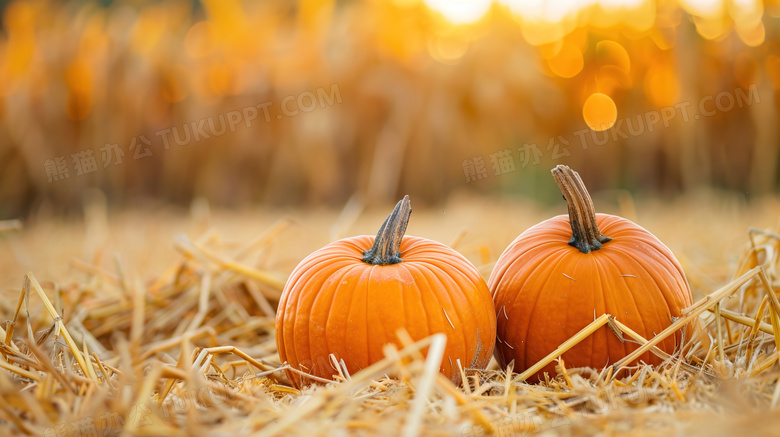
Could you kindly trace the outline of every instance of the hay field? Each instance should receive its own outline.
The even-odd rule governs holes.
[[[363,1],[305,0],[0,0],[0,434],[57,436],[432,435],[773,435],[780,421],[780,302],[775,293],[780,235],[780,116],[780,3],[776,0],[367,0]],[[599,316],[531,369],[462,370],[460,387],[437,374],[446,338],[440,334],[414,343],[402,332],[383,360],[353,375],[341,369],[334,382],[295,390],[276,350],[274,316],[285,280],[304,256],[338,238],[375,233],[397,199],[409,194],[414,211],[407,233],[440,241],[463,253],[487,279],[501,252],[523,230],[566,209],[548,169],[564,163],[581,172],[599,212],[620,214],[646,227],[670,247],[686,272],[695,302],[666,330],[644,339],[611,315]],[[622,361],[603,369],[577,369],[557,360],[560,375],[541,384],[527,385],[524,378],[597,330],[640,345],[636,352],[658,354],[666,364],[621,371]],[[687,334],[684,350],[671,357],[653,346],[693,320],[705,329]]]
[[[780,423],[776,408],[780,395],[773,299],[765,297],[759,266],[775,284],[779,237],[748,228],[777,231],[780,202],[772,197],[747,203],[732,194],[702,192],[675,200],[633,199],[620,192],[594,193],[597,210],[628,216],[652,231],[675,252],[688,276],[695,302],[714,292],[706,307],[722,298],[720,323],[711,311],[701,310],[712,340],[711,349],[669,358],[661,368],[641,367],[628,378],[612,378],[610,369],[565,369],[565,374],[544,384],[530,385],[492,363],[486,372],[467,371],[469,383],[459,388],[437,375],[435,357],[425,362],[419,350],[428,345],[433,352],[443,339],[436,336],[401,349],[386,348],[387,359],[355,375],[342,375],[339,381],[298,391],[290,386],[277,355],[273,327],[275,306],[287,275],[304,256],[335,238],[373,233],[391,206],[362,209],[356,201],[343,209],[246,209],[238,211],[211,210],[205,202],[195,202],[189,211],[166,208],[108,211],[98,195],[91,198],[81,218],[54,220],[41,212],[24,223],[4,222],[0,247],[1,322],[0,421],[2,435],[98,436],[103,435],[480,435],[730,435],[750,431],[750,435],[771,435]],[[566,210],[562,203],[545,208],[517,199],[455,195],[441,205],[415,207],[407,234],[437,239],[462,251],[487,278],[499,253],[522,229]]]

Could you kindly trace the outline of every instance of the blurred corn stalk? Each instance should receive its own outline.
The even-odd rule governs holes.
[[[457,190],[522,192],[536,195],[534,181],[556,162],[578,166],[594,187],[619,185],[670,192],[704,185],[761,193],[773,191],[777,184],[778,144],[776,94],[780,84],[777,3],[685,2],[664,1],[551,4],[544,10],[522,1],[478,2],[367,1],[363,2],[202,0],[68,2],[17,0],[3,3],[0,56],[0,216],[10,216],[52,206],[59,210],[79,205],[82,191],[95,186],[119,204],[149,197],[184,203],[199,195],[217,204],[232,205],[260,202],[342,204],[354,196],[364,202],[389,200],[404,192],[434,202]],[[693,116],[703,99],[740,92],[753,101],[694,120]],[[649,113],[677,107],[674,119],[649,127]],[[599,136],[585,124],[589,118],[617,124]],[[594,92],[605,95],[617,110],[587,104]],[[621,117],[643,122],[644,128],[627,133]],[[327,98],[307,111],[308,95]],[[468,182],[474,162],[480,177]],[[689,108],[690,121],[685,122],[680,108]],[[497,154],[509,150],[502,164]]]

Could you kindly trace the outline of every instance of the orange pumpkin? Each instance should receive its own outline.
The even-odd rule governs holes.
[[[553,217],[524,231],[501,255],[489,279],[489,287],[493,295],[497,317],[497,335],[495,355],[502,368],[514,360],[514,369],[522,371],[534,365],[599,316],[607,312],[648,340],[667,327],[692,303],[689,287],[683,270],[671,251],[650,232],[627,219],[612,215],[595,214],[591,198],[578,174],[565,166],[558,166],[551,171],[568,204],[569,214]],[[621,359],[638,347],[635,342],[622,342],[605,325],[562,356],[567,367],[590,367],[600,369]],[[683,339],[680,331],[657,345],[666,352],[671,354]],[[555,377],[555,361],[531,377],[528,381],[544,380],[544,372]],[[648,352],[638,359],[650,364],[659,364],[661,360]],[[686,338],[691,338],[693,326],[688,326]]]
[[[496,318],[489,290],[476,268],[463,256],[443,244],[427,239],[404,235],[411,210],[407,195],[384,222],[376,237],[360,236],[339,240],[309,255],[294,270],[288,280],[281,296],[276,318],[276,338],[280,358],[294,368],[321,378],[330,379],[338,372],[331,362],[330,354],[334,355],[337,361],[343,360],[349,373],[354,373],[383,358],[383,346],[389,342],[400,346],[396,332],[403,327],[415,341],[437,333],[445,333],[448,341],[440,371],[455,383],[461,381],[457,360],[465,367],[486,368],[493,351]],[[309,384],[310,380],[288,370],[288,375],[296,387]]]

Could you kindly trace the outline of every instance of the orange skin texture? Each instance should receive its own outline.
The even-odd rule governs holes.
[[[682,268],[670,250],[647,230],[624,218],[603,214],[596,214],[598,226],[602,233],[612,239],[599,249],[586,254],[569,244],[572,234],[568,215],[561,215],[542,222],[523,232],[501,255],[492,273],[488,283],[494,299],[497,316],[497,337],[495,355],[500,366],[504,369],[513,359],[515,372],[520,372],[534,365],[602,314],[608,313],[648,340],[670,325],[672,317],[680,317],[682,310],[692,304],[690,290]],[[608,327],[604,326],[562,355],[566,368],[585,367],[600,369],[619,360],[637,348],[637,343],[621,343]],[[659,343],[659,348],[670,354],[682,344],[682,331],[678,332]],[[556,374],[554,361],[529,378],[529,382],[543,381],[545,371],[552,379]],[[649,352],[638,358],[648,364],[660,364],[662,360]],[[693,328],[692,323],[686,327],[686,340],[691,338]]]
[[[440,371],[455,383],[461,382],[457,359],[466,368],[473,367],[484,369],[492,356],[495,339],[496,316],[490,293],[484,280],[474,266],[456,251],[438,242],[417,237],[404,236],[400,248],[402,263],[383,266],[375,266],[362,262],[363,252],[373,247],[375,236],[358,236],[337,241],[311,254],[299,264],[288,279],[281,297],[276,319],[277,346],[281,360],[289,363],[292,367],[328,380],[338,373],[330,364],[329,353],[345,363],[350,375],[384,358],[383,346],[389,342],[401,347],[395,332],[403,327],[415,342],[436,333],[445,333],[448,340]],[[288,376],[297,388],[313,381],[288,370]]]

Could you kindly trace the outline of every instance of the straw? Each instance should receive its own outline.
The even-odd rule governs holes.
[[[178,239],[157,273],[134,273],[143,256],[110,256],[69,263],[76,280],[39,282],[33,272],[24,277],[20,289],[10,289],[3,310],[7,321],[0,329],[0,418],[13,433],[56,434],[56,429],[77,429],[85,417],[92,417],[98,434],[157,435],[333,435],[354,433],[376,435],[518,435],[524,432],[566,433],[568,429],[582,429],[585,434],[605,429],[636,429],[637,433],[651,432],[644,424],[663,419],[671,432],[684,433],[692,427],[706,431],[723,407],[723,390],[734,390],[732,404],[742,405],[739,396],[747,392],[758,417],[780,403],[778,382],[777,299],[771,285],[777,282],[777,256],[768,256],[780,242],[772,234],[754,233],[737,265],[705,280],[693,273],[688,275],[699,298],[664,330],[646,338],[609,313],[583,323],[584,327],[531,367],[479,370],[447,355],[451,340],[440,334],[415,338],[406,331],[397,332],[397,342],[384,346],[385,358],[353,373],[346,357],[333,356],[335,380],[315,377],[278,359],[273,321],[279,290],[257,276],[257,272],[282,279],[310,249],[285,247],[276,240],[296,237],[282,232],[289,221],[282,220],[252,234],[260,237],[230,241],[213,227],[194,239]],[[576,369],[562,356],[605,326],[620,340],[637,344],[635,351],[612,366]],[[672,352],[660,348],[662,340],[700,321],[702,333]],[[524,381],[553,363],[558,373],[534,385]],[[501,251],[487,243],[470,253],[477,259]],[[658,367],[636,362],[647,351],[663,359]],[[457,374],[455,383],[437,371],[451,362]],[[447,326],[459,326],[450,310],[438,313]],[[291,387],[291,373],[312,385],[299,389]],[[729,280],[726,271],[734,271],[743,270],[737,279]],[[755,256],[756,247],[766,251],[767,256]],[[240,262],[252,271],[230,267]],[[264,263],[250,263],[262,253]]]

